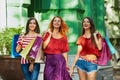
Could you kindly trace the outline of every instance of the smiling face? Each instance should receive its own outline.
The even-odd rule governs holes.
[[[61,24],[61,19],[59,17],[55,17],[53,21],[53,27],[56,28],[60,28]]]
[[[60,34],[65,35],[66,35],[67,30],[68,32],[68,27],[64,20],[59,16],[55,16],[55,18],[54,16],[49,25],[49,30],[50,28],[52,32],[55,30],[59,30]]]
[[[36,27],[36,22],[33,18],[29,23],[29,30],[34,31]]]
[[[86,29],[90,29],[91,25],[89,20],[86,18],[83,20],[83,27],[86,31]]]

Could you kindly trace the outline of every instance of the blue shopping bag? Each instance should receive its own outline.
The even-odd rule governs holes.
[[[18,39],[19,38],[19,34],[15,34],[12,39],[12,43],[11,52],[11,57],[13,58],[22,57],[19,55],[20,54],[16,52],[16,48]]]
[[[112,54],[115,54],[117,51],[113,45],[111,43],[108,37],[106,35],[105,39],[108,46],[110,50],[111,55]]]

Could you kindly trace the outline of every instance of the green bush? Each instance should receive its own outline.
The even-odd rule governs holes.
[[[20,34],[22,31],[23,27],[19,27],[17,28],[6,28],[0,32],[0,49],[1,55],[10,55],[11,50],[12,40],[13,35],[18,34]],[[6,50],[6,54],[4,54],[3,48],[5,47]]]

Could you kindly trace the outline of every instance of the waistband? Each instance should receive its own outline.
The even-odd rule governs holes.
[[[83,60],[89,62],[91,62],[97,64],[97,60],[89,60],[79,57],[78,60]]]

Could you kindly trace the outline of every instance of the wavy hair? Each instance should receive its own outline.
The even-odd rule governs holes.
[[[68,26],[67,25],[60,16],[55,16],[51,21],[49,25],[49,29],[51,29],[53,33],[54,27],[53,26],[53,22],[55,18],[59,18],[61,21],[61,25],[59,29],[59,31],[62,35],[66,35],[66,34],[68,31]]]

